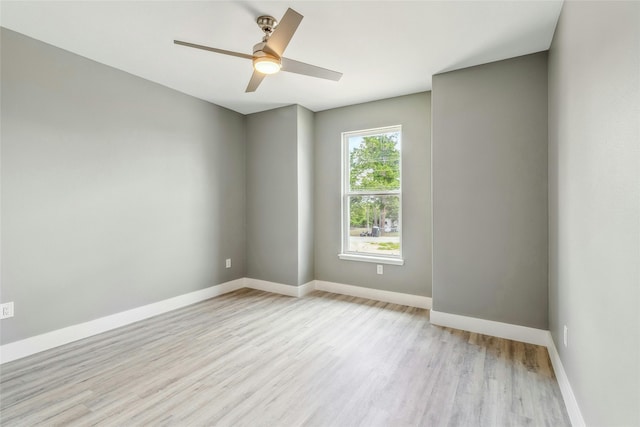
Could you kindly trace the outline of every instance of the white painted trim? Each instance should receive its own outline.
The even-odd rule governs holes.
[[[431,310],[430,315],[430,322],[435,325],[443,326],[512,340],[544,346],[548,343],[547,335],[549,331],[523,326],[504,323],[454,314]]]
[[[315,290],[315,279],[297,287],[298,291],[297,297],[303,297]]]
[[[269,292],[293,297],[298,297],[299,287],[297,286],[288,285],[279,283],[256,279],[250,278],[244,278],[244,286],[248,288]]]
[[[315,281],[311,281],[299,286],[288,285],[284,284],[257,279],[249,278],[244,278],[244,286],[247,288],[259,290],[294,297],[302,297],[313,291],[315,288]]]
[[[232,281],[212,286],[207,288],[171,298],[86,322],[74,325],[0,346],[0,364],[19,359],[43,351],[121,327],[151,317],[206,300],[244,287],[244,279],[237,279]]]
[[[547,347],[549,355],[565,404],[571,423],[573,427],[585,427],[586,425],[582,415],[568,378],[565,371],[553,339],[551,333],[547,330]]]
[[[337,255],[341,260],[365,262],[381,264],[399,265],[400,266],[404,265],[404,259],[400,258],[394,258],[375,256],[371,256],[363,255],[348,253],[341,253]]]
[[[389,291],[368,288],[331,282],[315,280],[315,289],[334,293],[365,298],[373,300],[426,309],[430,309],[432,301],[429,297],[401,293]]]

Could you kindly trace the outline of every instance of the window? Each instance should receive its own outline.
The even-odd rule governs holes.
[[[342,133],[343,157],[343,197],[342,201],[343,221],[343,241],[341,259],[366,261],[401,265],[401,196],[401,126],[395,126],[354,132]]]

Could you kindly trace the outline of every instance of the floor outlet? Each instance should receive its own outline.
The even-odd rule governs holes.
[[[377,265],[377,274],[382,275],[383,273],[383,265]]]
[[[7,302],[9,303],[4,303],[0,305],[0,319],[10,318],[14,316],[14,302]]]
[[[227,268],[231,268],[231,259],[226,259],[225,267]]]

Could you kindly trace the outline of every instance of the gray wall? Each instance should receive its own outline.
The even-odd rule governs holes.
[[[313,252],[313,137],[314,113],[299,105],[292,105],[250,115],[246,117],[247,130],[247,277],[295,286],[311,281],[314,277]]]
[[[298,106],[297,128],[298,148],[298,228],[298,284],[304,284],[314,279],[314,224],[315,220],[314,203],[314,128],[315,120],[314,113],[304,107]]]
[[[190,292],[244,276],[244,203],[245,157],[243,116],[4,29],[1,34],[2,262],[2,301],[15,301],[15,318],[2,320],[2,344],[10,342]],[[224,269],[224,258],[233,258],[233,269]]]
[[[316,113],[315,142],[315,203],[316,207],[315,250],[315,279],[424,296],[431,296],[431,267],[430,140],[431,94],[427,92],[329,110]],[[375,263],[339,260],[338,255],[341,249],[341,132],[402,124],[402,174],[403,197],[402,202],[403,250],[404,266],[384,265],[384,275],[377,275]]]
[[[586,423],[593,426],[640,426],[640,127],[640,2],[565,2],[549,54],[549,313],[551,332]],[[563,326],[568,326],[568,347],[563,344]]]
[[[298,186],[297,133],[298,107],[293,105],[246,116],[247,138],[247,277],[290,285],[298,285]]]
[[[433,310],[543,329],[547,326],[547,54],[539,53],[433,76],[433,299]]]

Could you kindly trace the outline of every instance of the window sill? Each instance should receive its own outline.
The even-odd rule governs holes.
[[[400,258],[381,257],[355,254],[347,253],[342,253],[337,255],[341,260],[354,261],[367,262],[381,264],[400,265],[404,265],[404,260]]]

